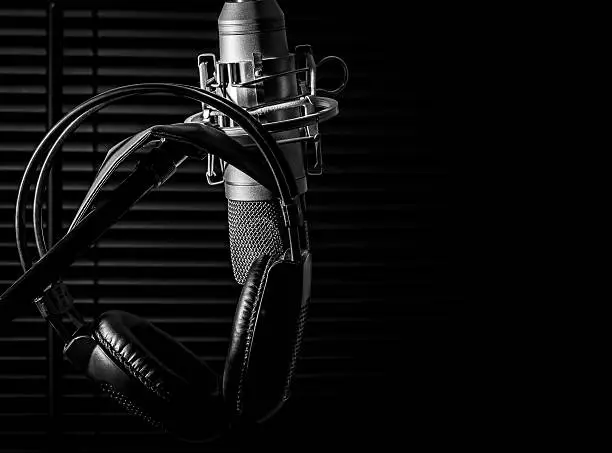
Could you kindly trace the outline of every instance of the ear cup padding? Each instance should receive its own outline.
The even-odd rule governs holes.
[[[232,415],[246,421],[262,422],[279,410],[288,397],[303,325],[301,315],[309,301],[310,277],[306,278],[304,262],[293,262],[274,255],[269,259],[264,256],[254,262],[250,270],[238,302],[223,380],[223,396]]]
[[[241,395],[250,353],[251,341],[255,326],[257,311],[265,282],[265,275],[272,261],[269,255],[263,255],[252,263],[238,301],[233,326],[228,353],[226,360],[223,381],[223,393],[226,401],[230,407],[230,411],[239,413],[242,409]]]
[[[225,424],[223,418],[224,414],[218,376],[193,353],[166,333],[144,319],[123,311],[107,311],[93,324],[91,334],[98,346],[89,359],[87,374],[99,383],[116,400],[133,413],[142,414],[154,425],[161,425],[183,437],[198,439],[217,435]]]

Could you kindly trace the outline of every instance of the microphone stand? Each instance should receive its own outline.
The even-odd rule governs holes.
[[[31,302],[42,295],[45,290],[59,279],[63,273],[85,249],[89,247],[97,240],[129,210],[139,200],[153,189],[163,184],[186,158],[186,155],[163,148],[163,140],[160,145],[141,158],[136,168],[111,194],[108,200],[88,213],[72,230],[61,239],[38,261],[29,269],[0,296],[0,322],[10,321],[19,315],[19,307],[26,301]]]

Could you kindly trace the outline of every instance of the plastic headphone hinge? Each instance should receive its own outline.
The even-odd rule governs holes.
[[[43,296],[37,298],[34,302],[36,305],[43,318],[47,318],[51,315],[62,315],[67,313],[74,307],[73,300],[66,286],[62,281],[51,285],[44,292]]]
[[[95,340],[87,333],[76,332],[71,340],[64,346],[64,355],[79,371],[84,372],[87,370],[90,358],[97,344]]]
[[[65,314],[77,328],[81,327],[84,323],[84,319],[80,313],[74,308],[74,300],[67,287],[63,282],[58,282],[49,286],[44,292],[43,296],[36,298],[34,302],[42,317],[51,323],[58,333],[63,334],[65,329],[59,326],[62,318]]]

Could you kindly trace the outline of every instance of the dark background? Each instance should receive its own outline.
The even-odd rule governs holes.
[[[339,96],[340,115],[322,125],[325,174],[310,179],[309,200],[314,260],[313,303],[292,400],[279,417],[243,436],[236,435],[204,447],[179,444],[121,413],[63,361],[56,342],[49,348],[47,327],[32,308],[24,305],[23,315],[0,330],[0,452],[52,451],[238,451],[254,448],[279,450],[372,448],[469,447],[484,434],[478,396],[486,375],[473,353],[476,321],[466,289],[472,277],[470,231],[474,232],[467,194],[470,171],[462,164],[473,151],[469,87],[482,75],[472,74],[470,42],[474,33],[459,11],[402,2],[278,2],[285,13],[289,45],[312,44],[317,61],[328,54],[345,58],[351,72],[348,88]],[[222,369],[239,287],[232,279],[227,238],[227,216],[222,186],[207,186],[202,164],[187,163],[164,187],[147,197],[71,268],[66,280],[87,318],[114,307],[137,313],[177,337],[218,371]],[[129,2],[59,1],[62,36],[59,87],[62,114],[94,94],[122,84],[158,81],[197,84],[196,54],[217,51],[216,20],[223,1],[145,3]],[[0,290],[7,288],[20,274],[14,242],[13,215],[17,189],[25,164],[48,128],[47,2],[5,2],[0,8]],[[172,98],[150,96],[110,106],[81,127],[64,147],[62,173],[55,188],[64,203],[50,214],[66,227],[89,185],[95,169],[110,145],[151,125],[181,121],[198,106]]]

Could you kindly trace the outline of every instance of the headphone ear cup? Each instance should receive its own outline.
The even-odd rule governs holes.
[[[218,376],[193,353],[166,333],[144,319],[123,311],[109,311],[102,315],[83,332],[83,328],[65,348],[66,356],[74,362],[114,400],[130,413],[139,417],[152,426],[171,432],[182,438],[197,441],[209,440],[220,435],[227,425]]]
[[[309,302],[310,278],[310,259],[308,254],[306,261],[297,263],[282,259],[281,254],[270,257],[264,255],[253,262],[238,301],[223,379],[223,395],[231,416],[247,421],[264,421],[280,409],[288,397],[303,327],[302,315]]]
[[[265,281],[265,274],[272,261],[269,255],[262,255],[252,263],[241,292],[236,309],[228,353],[226,359],[223,380],[223,395],[231,413],[240,413],[242,409],[242,397],[245,375],[248,364],[257,315]]]

